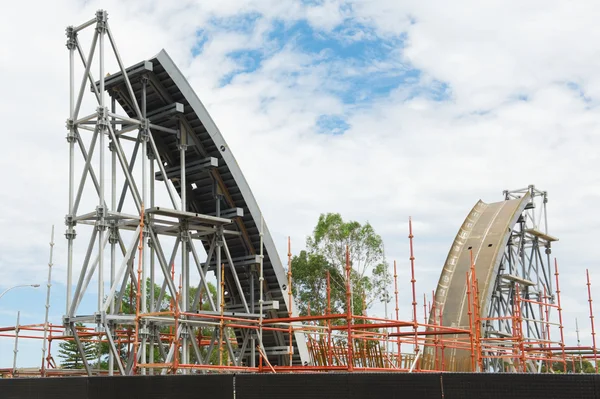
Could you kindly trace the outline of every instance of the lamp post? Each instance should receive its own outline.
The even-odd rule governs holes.
[[[8,292],[13,289],[23,287],[31,287],[36,288],[40,287],[40,284],[26,284],[22,285],[18,285],[11,287],[0,293],[0,299]]]

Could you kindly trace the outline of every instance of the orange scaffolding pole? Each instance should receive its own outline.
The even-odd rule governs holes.
[[[346,302],[347,312],[346,316],[347,330],[348,352],[348,360],[347,364],[348,368],[348,372],[353,370],[353,349],[352,326],[352,320],[351,295],[351,286],[350,282],[351,276],[351,271],[349,249],[346,245]]]
[[[593,350],[593,357],[595,365],[595,369],[596,375],[598,372],[597,350],[596,343],[596,337],[594,321],[591,290],[591,285],[589,273],[589,269],[586,269],[587,288],[588,292],[589,311],[590,315],[591,330]]]
[[[396,321],[399,321],[399,315],[398,294],[397,271],[397,265],[394,259],[394,282],[395,292],[394,290],[395,298],[395,315]],[[397,367],[401,367],[401,341],[399,336],[397,339]],[[396,327],[396,332],[400,334],[400,327]]]
[[[291,244],[291,240],[288,235],[288,270],[287,274],[288,280],[288,317],[292,319],[292,308],[293,304],[292,293],[292,263]],[[289,365],[292,366],[293,362],[293,329],[291,321],[289,324],[289,348],[288,352],[289,356]]]
[[[136,304],[136,311],[135,316],[136,326],[134,336],[133,353],[134,351],[132,373],[135,374],[137,369],[137,357],[139,341],[140,317],[140,308],[142,285],[146,283],[141,281],[142,275],[144,236],[144,203],[141,204],[140,219],[140,230],[138,248],[138,258],[137,281]],[[130,291],[134,288],[130,287]]]
[[[559,322],[560,340],[561,338],[560,345],[562,348],[562,354],[563,370],[566,374],[567,370],[567,364],[565,356],[564,346],[564,337],[562,317],[562,311],[560,295],[559,279],[558,264],[556,257],[554,260],[555,266],[555,271],[556,289],[558,309]]]
[[[409,217],[409,240],[410,254],[411,278],[412,295],[413,317],[413,321],[414,325],[413,329],[415,333],[415,337],[414,348],[415,356],[417,356],[419,352],[419,347],[417,335],[417,311],[416,290],[415,267],[415,259],[413,247],[413,238],[414,238],[412,226],[412,219],[413,218]],[[417,370],[419,367],[417,364]]]

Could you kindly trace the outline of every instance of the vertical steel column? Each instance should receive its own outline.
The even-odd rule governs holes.
[[[116,177],[117,168],[116,159],[116,147],[118,143],[111,141],[109,148],[111,152],[111,212],[117,212],[117,203],[116,198],[117,194]],[[110,286],[112,287],[115,281],[116,256],[117,230],[116,224],[113,220],[112,223],[109,241],[111,245],[110,248],[111,263],[110,268]],[[110,377],[114,374],[114,355],[112,349],[108,355],[108,373]],[[115,97],[111,97],[111,110],[113,114],[116,113],[116,101]],[[115,314],[115,302],[113,298],[110,302],[110,313]],[[111,120],[113,132],[116,130],[116,121],[114,117]],[[112,325],[110,325],[106,335],[113,335]]]
[[[259,338],[259,344],[262,349],[263,347],[263,309],[264,299],[263,301],[264,293],[264,272],[263,268],[264,254],[263,250],[264,244],[264,222],[263,217],[261,212],[260,217],[260,247],[259,258],[260,262],[259,267]]]
[[[15,329],[15,339],[13,353],[13,369],[12,367],[13,373],[13,377],[16,373],[16,368],[18,349],[18,342],[20,326],[20,311],[18,311],[17,315],[17,319]]]
[[[47,289],[45,310],[44,329],[44,333],[42,347],[42,355],[41,376],[44,377],[45,375],[45,364],[46,354],[48,342],[47,339],[48,339],[49,323],[48,321],[49,317],[50,299],[51,287],[51,281],[53,261],[54,234],[54,226],[52,226],[50,246],[50,253],[48,267],[48,272]]]
[[[155,308],[155,248],[150,239],[149,238],[150,248],[150,265],[149,263],[150,271],[149,270],[150,277],[150,308],[153,312]],[[150,208],[154,207],[155,198],[154,173],[154,164],[156,156],[151,149],[149,156],[150,160],[149,165],[150,169],[149,173],[150,177],[149,181],[150,197]],[[155,334],[156,332],[154,325],[151,323],[149,327],[150,331],[149,360],[150,363],[154,363]],[[152,215],[149,215],[148,220],[149,230],[153,227]],[[154,374],[154,369],[150,367],[149,372],[150,376]]]
[[[105,138],[108,120],[107,119],[107,109],[105,106],[105,84],[104,61],[104,42],[106,30],[106,25],[107,15],[106,11],[100,10],[97,13],[97,32],[99,35],[99,66],[100,94],[99,92],[100,106],[99,113],[97,122],[99,131],[99,188],[98,211],[98,220],[97,227],[99,231],[98,238],[98,312],[102,312],[104,296],[104,253],[103,246],[105,230],[104,226],[106,213],[105,204],[105,169],[104,165],[105,145]]]
[[[188,311],[189,297],[188,293],[189,283],[189,255],[188,246],[189,234],[187,221],[180,220],[181,250],[182,261],[181,268],[181,279],[182,283],[181,294],[181,309],[184,313]],[[180,124],[180,143],[179,147],[180,153],[180,180],[181,202],[181,211],[187,212],[187,200],[186,191],[187,187],[186,176],[186,163],[185,154],[187,147],[187,132],[183,124]],[[183,364],[189,364],[188,340],[189,332],[189,324],[183,324],[182,333],[182,348],[181,353]],[[182,372],[187,375],[187,369],[183,369]]]
[[[147,146],[149,131],[149,127],[147,117],[147,88],[148,80],[147,76],[143,76],[141,80],[142,89],[141,102],[142,124],[142,131],[139,136],[141,141],[142,185],[142,208],[145,208],[148,200],[148,150]],[[147,255],[148,249],[146,244],[147,239],[145,234],[143,240],[140,244],[142,248],[142,267],[140,287],[137,288],[141,291],[141,313],[148,313],[147,302],[147,286],[146,282],[147,276]],[[140,364],[146,363],[146,344],[147,338],[145,322],[142,317],[138,323],[138,328],[141,328],[141,355]],[[147,371],[146,367],[141,367],[141,374],[145,375]],[[146,224],[147,228],[152,228]]]
[[[67,270],[66,305],[66,310],[65,314],[68,314],[71,305],[72,283],[73,249],[73,241],[75,237],[75,232],[73,226],[74,180],[74,147],[76,135],[74,124],[74,57],[74,53],[76,46],[76,33],[73,26],[69,26],[66,31],[67,37],[67,47],[69,51],[69,120],[68,124],[69,132],[67,136],[67,140],[69,144],[69,198],[68,213],[66,222],[67,228],[65,235],[68,241]]]

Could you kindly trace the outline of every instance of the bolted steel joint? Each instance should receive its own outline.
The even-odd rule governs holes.
[[[142,118],[140,121],[140,129],[142,132],[142,134],[146,136],[146,139],[150,128],[150,120],[146,118]]]
[[[108,145],[109,151],[111,151],[112,152],[116,150],[116,147],[115,143],[111,140],[109,143],[109,147]]]
[[[72,143],[76,142],[78,137],[79,137],[77,132],[73,130],[70,130],[66,137],[68,143]]]
[[[73,26],[68,26],[66,29],[66,34],[67,38],[66,47],[70,50],[72,50],[76,48],[76,42],[77,32],[75,31]]]
[[[153,150],[151,146],[147,146],[147,157],[152,160],[156,159],[156,155]]]
[[[67,240],[71,240],[76,238],[76,233],[75,229],[71,228],[68,228],[65,232],[65,237]]]
[[[67,119],[65,125],[66,129],[70,131],[74,130],[75,124],[73,119]]]
[[[94,322],[99,325],[98,326],[97,329],[98,327],[102,328],[101,325],[105,324],[106,320],[106,312],[98,312],[94,314]]]
[[[180,240],[183,242],[189,242],[190,240],[189,231],[186,230],[182,228],[180,230]]]
[[[143,319],[140,323],[141,325],[141,327],[139,331],[139,336],[142,340],[150,338],[150,332],[147,326],[146,327],[146,323]]]
[[[106,217],[107,210],[105,206],[97,206],[96,209],[96,216],[100,219],[102,219]]]
[[[183,328],[185,329],[182,329],[181,334],[180,334],[182,338],[190,338],[190,334],[187,328]]]
[[[116,222],[111,220],[109,230],[109,235],[108,240],[110,244],[117,244],[119,240],[118,239],[117,229],[115,225]]]
[[[68,213],[65,217],[65,225],[71,227],[76,225],[77,223],[73,215],[69,214]]]
[[[106,107],[99,107],[96,109],[97,113],[97,126],[104,128],[107,128],[109,124],[108,113],[108,108]]]
[[[108,16],[108,13],[104,10],[98,10],[96,13],[96,18],[97,24],[96,28],[97,32],[101,34],[106,32]]]

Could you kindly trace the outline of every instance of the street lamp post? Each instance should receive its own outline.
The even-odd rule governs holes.
[[[11,287],[0,293],[0,299],[8,292],[13,289],[23,287],[31,287],[36,288],[40,287],[40,284],[26,284],[22,285],[19,285]]]

